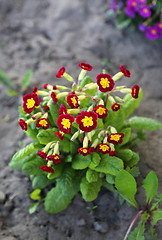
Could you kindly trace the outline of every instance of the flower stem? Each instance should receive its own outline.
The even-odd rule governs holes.
[[[129,227],[124,238],[124,240],[127,240],[127,238],[134,224],[138,218],[144,211],[145,210],[140,210],[134,218]]]

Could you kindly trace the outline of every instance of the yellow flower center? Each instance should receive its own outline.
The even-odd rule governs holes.
[[[101,78],[100,84],[101,84],[103,88],[105,88],[109,87],[110,83],[110,81],[106,78]]]
[[[62,127],[66,129],[70,128],[70,120],[65,118],[63,118],[61,124],[64,126]]]
[[[55,161],[56,160],[60,158],[57,156],[54,157]]]
[[[76,98],[74,97],[72,97],[71,100],[74,106],[76,106],[77,102]]]
[[[121,136],[119,135],[111,135],[111,139],[110,137],[111,140],[119,141]]]
[[[82,123],[83,121],[83,126],[86,127],[92,126],[93,124],[93,122],[92,117],[89,117],[85,116],[84,119],[81,120]]]
[[[43,119],[39,121],[39,123],[41,126],[45,126],[46,127],[48,123],[47,122],[45,119]]]
[[[84,153],[87,153],[87,149],[82,149],[83,154]]]
[[[29,99],[27,99],[27,104],[26,102],[27,108],[32,108],[35,104],[35,102],[33,98]]]
[[[100,149],[105,152],[105,151],[109,150],[109,146],[105,145],[100,145]]]
[[[153,35],[157,33],[156,32],[154,29],[151,31]]]
[[[136,2],[132,2],[132,6],[135,6],[133,7],[137,6],[137,3]]]
[[[96,114],[97,113],[100,115],[106,114],[105,113],[106,110],[104,108],[100,107],[96,110]]]
[[[148,13],[148,9],[145,8],[144,11],[146,13]]]

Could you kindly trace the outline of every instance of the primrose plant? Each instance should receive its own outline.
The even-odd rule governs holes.
[[[112,77],[105,71],[97,75],[95,83],[86,73],[94,68],[90,65],[82,62],[79,65],[81,69],[77,82],[66,72],[64,67],[61,67],[56,76],[58,78],[65,77],[68,81],[72,82],[72,89],[65,86],[45,84],[43,90],[38,90],[35,86],[32,93],[26,94],[23,98],[23,106],[19,107],[20,113],[19,124],[29,137],[33,137],[33,142],[28,145],[15,154],[10,163],[10,167],[14,169],[21,168],[24,173],[30,175],[34,191],[31,195],[31,198],[38,201],[31,206],[30,211],[31,213],[35,211],[40,202],[44,202],[46,211],[50,213],[57,213],[67,208],[75,195],[80,191],[85,201],[92,201],[96,199],[102,185],[116,188],[132,206],[138,207],[134,197],[136,191],[134,187],[135,177],[139,173],[137,165],[140,156],[130,148],[136,145],[139,140],[144,140],[144,134],[143,129],[148,130],[154,130],[160,128],[161,124],[157,121],[152,119],[141,117],[132,117],[127,119],[132,112],[137,108],[142,98],[142,90],[138,85],[128,88],[125,86],[116,86],[116,83],[121,77],[130,78],[130,72],[122,65],[119,72]],[[116,94],[120,93],[120,97]],[[135,129],[133,133],[131,129]],[[46,187],[46,191],[42,190]]]

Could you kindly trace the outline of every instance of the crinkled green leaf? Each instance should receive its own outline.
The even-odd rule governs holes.
[[[139,161],[139,154],[135,152],[133,152],[133,155],[131,159],[127,162],[127,166],[132,167],[138,163]]]
[[[99,154],[95,152],[94,152],[92,153],[91,154],[91,162],[89,166],[89,168],[92,168],[93,169],[99,165],[101,158]]]
[[[117,176],[116,177],[115,181],[115,185],[118,191],[124,196],[128,198],[131,202],[131,203],[134,207],[138,207],[137,203],[134,197],[137,191],[137,186],[136,182],[134,178],[131,174],[124,170],[121,170]]]
[[[44,130],[40,130],[37,136],[38,141],[42,144],[48,144],[48,143],[53,141],[57,141],[59,140],[55,133],[57,131],[59,131],[55,128],[51,128]]]
[[[25,133],[30,137],[35,140],[37,140],[37,138],[38,130],[36,128],[34,129],[31,128],[31,124],[29,125],[28,126],[27,131]]]
[[[73,159],[72,164],[72,168],[75,169],[84,169],[88,167],[91,161],[91,157],[90,155],[84,156],[80,154],[76,154]]]
[[[100,190],[101,186],[102,186],[102,182],[101,177],[100,179],[99,177],[97,182],[93,182],[89,183],[86,178],[87,177],[84,177],[81,182],[80,186],[80,190],[82,194],[83,199],[86,201],[92,201],[96,199]]]
[[[37,188],[41,189],[45,188],[47,186],[55,181],[56,180],[51,180],[47,178],[47,175],[43,174],[39,175],[34,176],[34,177],[32,181],[32,188],[35,189],[39,189]]]
[[[22,171],[26,174],[33,175],[37,175],[42,174],[43,171],[39,168],[43,165],[46,165],[47,164],[46,160],[42,159],[38,156],[39,157],[35,158],[36,159],[25,163],[22,168]]]
[[[154,171],[150,171],[152,172],[149,172],[145,179],[144,179],[142,187],[145,189],[147,198],[146,201],[148,203],[150,203],[155,195],[156,195],[158,188],[158,179]]]
[[[124,162],[126,162],[130,160],[133,156],[133,151],[129,149],[121,149],[117,150],[117,157],[121,158]]]
[[[19,161],[11,161],[9,165],[12,169],[15,169],[22,168],[25,162],[29,162],[29,161],[33,160],[38,156],[37,153],[38,150],[35,150],[33,153],[28,156],[27,156]]]
[[[119,143],[119,147],[121,147],[126,144],[127,144],[130,139],[132,130],[130,129],[132,128],[125,128],[121,130],[122,134],[123,132],[124,134],[123,142],[120,144]]]
[[[125,126],[126,126],[140,130],[144,129],[147,130],[156,130],[162,127],[162,124],[156,120],[154,119],[143,117],[133,116],[135,117],[133,117],[129,119],[125,122]]]
[[[113,157],[108,155],[109,154],[106,154],[101,156],[101,160],[98,166],[93,169],[98,172],[102,172],[107,174],[108,173],[115,176],[119,173],[119,171],[123,169],[123,161],[120,159],[114,156]]]
[[[89,183],[93,182],[97,182],[98,178],[99,177],[97,172],[93,170],[89,169],[88,169],[86,173],[86,178]]]
[[[49,109],[50,108],[49,114],[52,118],[54,125],[57,126],[57,120],[59,116],[59,112],[60,106],[59,102],[58,102],[55,104],[51,98],[49,105]]]
[[[111,184],[114,184],[115,182],[115,176],[107,173],[106,176],[106,181]]]
[[[122,105],[118,111],[110,111],[109,110],[108,115],[105,119],[104,117],[104,128],[107,128],[108,126],[112,126],[118,130],[116,131],[120,131],[123,126],[125,117],[125,115]]]
[[[41,189],[36,189],[30,194],[30,198],[34,200],[37,200],[41,199],[40,192],[41,194]]]
[[[124,100],[124,104],[122,105],[124,110],[125,115],[125,119],[126,118],[138,107],[141,100],[143,96],[143,93],[141,88],[140,87],[139,95],[137,99],[134,99],[131,94],[132,93],[130,93],[126,95],[125,94]]]
[[[156,221],[162,220],[162,209],[158,209],[152,212],[153,225],[154,223],[154,225],[158,222]]]

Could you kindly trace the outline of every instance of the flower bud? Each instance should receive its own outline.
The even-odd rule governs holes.
[[[37,112],[39,113],[34,114],[32,117],[33,120],[36,120],[42,116],[42,112]]]
[[[57,90],[66,90],[67,88],[67,87],[59,85],[56,85]]]
[[[81,112],[81,110],[79,109],[68,109],[67,112],[69,114],[77,114]]]
[[[57,96],[58,100],[60,98],[62,98],[66,97],[69,93],[70,92],[61,92],[63,93],[59,93]]]
[[[88,111],[93,111],[93,105],[91,105],[88,109],[87,111],[90,112]]]
[[[127,87],[125,86],[118,86],[114,88],[116,89],[114,90],[119,90]]]
[[[101,99],[98,104],[99,105],[104,105],[104,101]]]
[[[78,99],[78,101],[81,101],[87,98],[88,97],[81,95],[83,96],[79,96]]]
[[[69,82],[74,82],[74,80],[70,75],[65,72],[63,76],[67,79],[65,80],[71,81]]]
[[[49,96],[49,93],[45,91],[40,91],[39,89],[38,94],[40,96]]]
[[[110,95],[109,94],[108,99],[112,105],[113,104],[115,103],[115,99]]]
[[[48,116],[48,113],[45,113],[42,117],[42,118],[46,118],[47,120]]]
[[[74,91],[77,90],[77,84],[74,82],[72,86],[72,90]]]
[[[87,71],[87,70],[82,69],[79,75],[78,80],[79,81],[81,81],[84,77]]]
[[[85,136],[83,142],[83,147],[88,147],[88,136]]]
[[[131,91],[131,89],[129,88],[123,88],[125,89],[121,89],[120,92],[123,93],[130,93]]]
[[[117,102],[124,103],[124,100],[121,98],[117,96],[115,96],[115,99]]]
[[[77,140],[77,138],[79,135],[79,131],[75,132],[71,138],[71,141],[74,141],[76,138]]]
[[[57,142],[54,147],[54,154],[59,154],[59,142]]]
[[[99,142],[99,139],[98,138],[96,139],[95,140],[91,146],[92,147],[96,148]]]
[[[98,138],[100,138],[104,136],[105,134],[105,130],[104,130],[100,131],[100,133],[98,134]]]
[[[97,88],[98,84],[97,86],[97,83],[88,83],[90,84],[86,84],[83,89],[83,91],[87,90],[88,89],[92,90]]]
[[[51,96],[45,96],[47,97],[43,97],[43,101],[49,101],[50,97]]]
[[[113,76],[112,79],[115,81],[119,80],[123,75],[123,73],[121,72],[119,72]]]
[[[117,133],[117,131],[114,127],[110,127],[111,134],[112,133]]]
[[[50,148],[51,146],[54,142],[50,142],[43,148],[43,152],[47,152]]]

